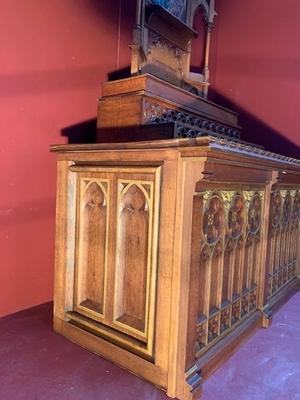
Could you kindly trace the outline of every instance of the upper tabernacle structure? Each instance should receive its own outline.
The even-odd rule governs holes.
[[[104,83],[102,97],[98,103],[98,142],[114,142],[196,137],[210,135],[236,140],[240,140],[240,128],[237,114],[206,99],[209,83],[209,59],[210,37],[215,15],[214,0],[137,0],[136,23],[134,29],[134,36],[132,45],[131,78]],[[202,73],[190,72],[190,67],[192,40],[198,33],[192,28],[195,15],[200,9],[202,13],[206,27],[205,44],[205,54]]]
[[[209,82],[209,60],[210,36],[214,18],[216,14],[214,7],[214,0],[137,0],[137,11],[136,26],[134,30],[134,40],[132,46],[132,58],[131,69],[132,75],[143,73],[150,73],[180,87],[190,90],[206,98]],[[197,32],[193,30],[193,22],[195,13],[200,6],[206,25],[205,52],[205,56],[202,74],[192,73],[190,71],[191,40],[197,36]]]

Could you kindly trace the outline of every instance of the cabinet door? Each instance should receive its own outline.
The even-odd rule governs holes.
[[[152,354],[153,344],[155,311],[157,242],[160,182],[160,168],[139,167],[133,168],[116,168],[83,167],[78,171],[77,206],[76,263],[74,301],[74,311],[97,322],[100,330],[102,325],[107,336],[110,331],[114,341],[118,341],[118,334],[123,344],[127,337],[131,337],[136,345],[148,354]]]

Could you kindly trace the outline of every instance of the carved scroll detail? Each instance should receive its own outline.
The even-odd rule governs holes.
[[[144,103],[144,112],[143,110],[144,123],[160,123],[175,122],[175,137],[179,138],[207,136],[208,135],[234,139],[240,139],[240,132],[237,128],[211,120],[203,116],[201,117],[182,111],[176,109],[172,109],[152,101],[146,100]]]

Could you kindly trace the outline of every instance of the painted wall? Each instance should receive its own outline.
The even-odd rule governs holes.
[[[271,150],[282,153],[300,157],[300,120],[299,115],[300,93],[300,54],[299,50],[300,36],[300,26],[299,22],[300,8],[300,0],[290,0],[283,2],[279,0],[254,0],[250,1],[232,0],[216,0],[216,7],[218,14],[215,21],[216,24],[213,37],[212,68],[212,88],[215,93],[211,93],[211,99],[232,107],[241,113],[241,123],[244,128],[243,138],[264,145]]]
[[[0,316],[33,306],[51,300],[53,292],[54,234],[56,169],[55,155],[49,153],[49,144],[68,142],[62,135],[62,129],[96,117],[96,100],[100,93],[100,84],[107,79],[107,74],[129,64],[130,54],[128,47],[131,37],[134,1],[126,0],[109,1],[89,0],[2,0],[0,4],[1,23],[0,28],[0,130],[1,134],[0,149],[1,186],[0,207]]]
[[[49,153],[49,145],[55,143],[66,143],[69,136],[85,133],[89,138],[96,114],[96,98],[101,95],[100,83],[106,81],[108,74],[128,66],[130,58],[129,46],[134,16],[135,0],[114,0],[110,1],[92,0],[3,0],[0,4],[1,23],[0,28],[0,130],[1,134],[0,151],[1,184],[0,209],[0,316],[52,300],[54,251],[55,185],[56,177],[55,156]],[[300,40],[300,26],[298,22],[300,4],[299,0],[289,0],[283,4],[280,0],[254,0],[250,1],[232,0],[216,0],[218,13],[212,46],[212,83],[211,98],[240,112],[242,124],[245,128],[243,138],[261,143],[271,150],[300,157],[296,145],[300,145],[300,121],[298,114],[300,99],[300,76],[298,44]]]

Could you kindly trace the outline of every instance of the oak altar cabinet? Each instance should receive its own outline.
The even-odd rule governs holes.
[[[269,326],[272,308],[277,306],[299,283],[300,162],[224,139],[208,138],[160,140],[149,142],[114,144],[68,145],[52,146],[58,157],[56,254],[54,321],[55,330],[80,345],[112,361],[165,390],[169,396],[183,400],[196,399],[201,391],[201,382],[236,349],[257,326]]]
[[[300,216],[300,161],[269,152],[258,146],[242,142],[237,113],[206,100],[209,83],[209,53],[211,29],[215,15],[214,0],[138,0],[132,52],[131,78],[105,83],[98,104],[98,143],[82,145],[55,145],[50,147],[57,155],[57,200],[54,310],[54,330],[74,342],[160,387],[172,398],[196,400],[201,394],[202,382],[233,353],[236,348],[258,327],[269,327],[274,310],[291,295],[299,284],[300,270],[299,222]],[[190,73],[191,42],[196,33],[193,27],[193,17],[198,7],[202,9],[206,28],[204,61],[202,74]]]

